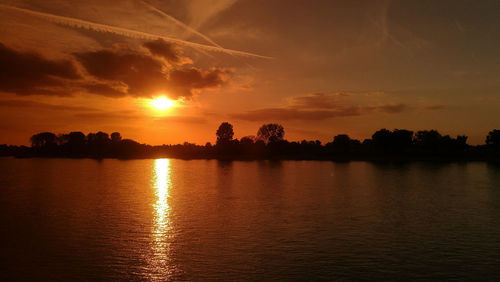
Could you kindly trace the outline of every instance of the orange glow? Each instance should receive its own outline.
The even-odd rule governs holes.
[[[170,217],[169,195],[169,191],[172,185],[171,180],[170,159],[155,159],[153,167],[153,176],[152,187],[156,195],[157,199],[154,205],[154,223],[152,231],[152,245],[153,259],[150,261],[151,267],[155,272],[161,269],[171,273],[170,254],[170,246],[174,234]]]
[[[175,101],[168,99],[164,97],[158,97],[158,98],[150,100],[149,104],[155,109],[161,111],[169,109],[175,105]]]

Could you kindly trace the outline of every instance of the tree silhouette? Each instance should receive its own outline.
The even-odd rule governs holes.
[[[392,147],[392,132],[384,128],[375,132],[372,136],[372,143],[377,149],[388,150]]]
[[[500,147],[500,130],[495,129],[495,130],[490,131],[486,139],[486,143],[487,145],[491,145],[496,147]]]
[[[50,147],[57,146],[57,142],[58,140],[57,136],[53,133],[49,132],[44,132],[33,135],[30,139],[32,147],[39,148],[45,148]]]
[[[81,132],[71,132],[68,134],[63,134],[60,141],[58,142],[62,143],[62,150],[63,150],[69,154],[76,155],[82,154],[84,151],[86,144],[86,136]]]
[[[264,141],[266,143],[282,141],[284,137],[285,132],[283,126],[276,124],[270,123],[272,124],[265,124],[260,127],[257,133],[257,138]]]
[[[233,136],[234,136],[233,127],[230,123],[226,122],[223,122],[216,131],[217,141],[218,144],[222,143],[226,143],[232,140]]]
[[[413,144],[414,135],[413,131],[406,130],[402,129],[395,129],[392,133],[392,145],[394,149],[398,151],[402,151],[410,148]]]
[[[103,144],[109,141],[110,141],[109,135],[107,133],[100,131],[97,133],[96,134],[96,142],[101,143],[99,144]]]
[[[434,130],[426,130],[422,131],[419,131],[416,133],[415,140],[416,145],[419,146],[424,149],[433,151],[437,151],[440,146],[442,142],[443,137],[438,131]]]
[[[118,132],[113,132],[111,135],[111,141],[114,143],[120,142],[122,139],[121,134]]]
[[[88,143],[89,144],[93,144],[96,140],[96,134],[94,133],[88,133],[86,138]]]
[[[253,136],[245,136],[240,139],[240,144],[245,145],[250,145],[254,144],[255,140],[255,137]]]
[[[85,144],[86,139],[85,135],[81,132],[70,132],[67,136],[67,141],[69,144],[81,146],[81,145]]]
[[[360,145],[360,141],[358,140],[352,139],[346,134],[339,134],[334,137],[332,142],[326,144],[327,147],[332,151],[337,153],[338,152],[345,153],[350,152],[354,150]]]
[[[258,131],[257,136],[243,136],[240,141],[233,139],[234,134],[232,125],[224,121],[217,130],[217,145],[208,143],[204,146],[186,142],[184,144],[153,146],[139,143],[129,139],[122,139],[121,133],[113,132],[110,137],[106,132],[88,133],[87,137],[81,132],[77,131],[59,135],[49,132],[41,132],[30,137],[32,147],[0,145],[0,156],[41,157],[59,157],[124,158],[154,158],[163,157],[221,159],[270,159],[373,160],[397,159],[410,160],[477,160],[496,161],[500,160],[500,130],[491,130],[487,136],[485,145],[467,145],[467,136],[457,136],[453,138],[448,135],[441,135],[437,130],[428,130],[418,131],[415,135],[412,130],[396,129],[392,131],[385,129],[378,130],[372,135],[372,139],[366,139],[361,143],[345,134],[336,135],[331,142],[323,146],[319,140],[288,141],[284,139],[284,128],[278,124],[263,124]]]

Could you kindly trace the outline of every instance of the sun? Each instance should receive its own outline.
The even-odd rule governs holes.
[[[152,107],[158,110],[166,110],[174,106],[175,104],[175,102],[171,100],[164,97],[158,97],[158,98],[150,100],[150,102],[149,102]]]

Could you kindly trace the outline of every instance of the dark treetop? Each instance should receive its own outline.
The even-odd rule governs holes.
[[[30,157],[108,158],[158,158],[163,157],[193,159],[239,159],[243,160],[266,159],[325,160],[477,160],[500,161],[500,130],[492,130],[486,138],[484,145],[472,146],[467,144],[467,136],[458,136],[454,138],[447,135],[442,135],[436,130],[413,131],[401,129],[390,130],[384,129],[379,130],[373,134],[371,139],[366,139],[362,142],[351,138],[345,134],[336,135],[331,142],[322,145],[320,141],[310,141],[290,142],[284,139],[285,131],[281,124],[265,124],[261,126],[255,136],[247,136],[240,139],[234,139],[233,125],[224,121],[216,131],[216,144],[207,143],[203,146],[186,142],[182,144],[153,146],[139,143],[129,139],[123,139],[117,131],[109,135],[103,132],[85,134],[81,132],[73,132],[57,135],[50,132],[44,132],[33,135],[30,139],[32,147],[0,145],[0,156]]]

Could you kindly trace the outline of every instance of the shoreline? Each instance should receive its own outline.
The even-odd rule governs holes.
[[[275,157],[265,158],[249,158],[235,157],[197,156],[185,157],[164,155],[148,156],[126,157],[106,156],[102,157],[90,156],[49,156],[33,155],[27,156],[0,156],[5,158],[26,159],[84,159],[97,160],[97,161],[106,159],[123,160],[125,161],[130,160],[157,159],[162,159],[197,160],[235,161],[251,162],[252,161],[314,161],[347,162],[376,162],[385,163],[418,162],[436,163],[451,162],[457,163],[464,162],[477,162],[500,163],[500,157],[482,157],[478,156],[472,157],[442,157],[422,156],[418,157],[414,156],[410,157],[397,157],[393,156],[389,157],[372,156],[368,157],[324,157],[320,158],[306,157],[299,158],[295,157],[283,157],[279,158]]]

